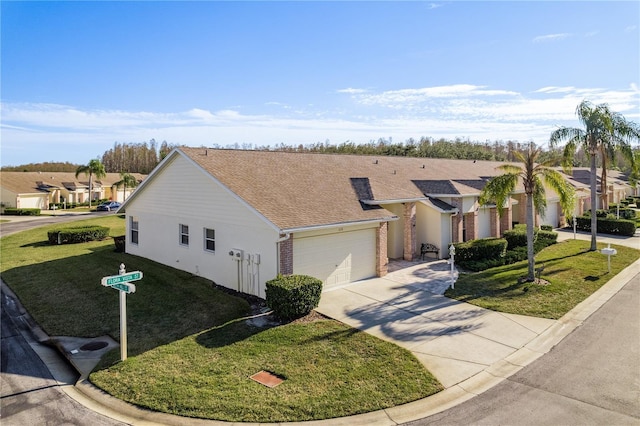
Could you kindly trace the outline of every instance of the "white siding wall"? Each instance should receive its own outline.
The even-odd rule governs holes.
[[[204,172],[178,155],[170,164],[157,174],[127,207],[127,236],[126,251],[209,279],[222,286],[265,297],[265,282],[275,277],[277,273],[277,256],[276,241],[278,237],[276,230]],[[215,229],[215,253],[204,250],[204,228]],[[130,240],[129,219],[132,215],[138,218],[139,226],[139,243],[135,246]],[[179,224],[189,225],[189,246],[179,244]],[[239,264],[228,254],[231,249],[244,250],[245,259],[253,259],[253,263],[246,260]],[[256,254],[260,255],[260,264],[256,263]]]

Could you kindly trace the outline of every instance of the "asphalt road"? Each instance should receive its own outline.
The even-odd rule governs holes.
[[[58,383],[29,343],[39,345],[36,341],[27,342],[8,313],[12,310],[3,296],[1,317],[0,380],[0,425],[5,426],[47,425],[81,425],[110,426],[123,424],[91,411],[71,398],[63,391],[62,386],[73,383]],[[59,363],[67,362],[55,350],[41,346],[42,351],[50,351],[49,356],[59,356]],[[69,367],[71,382],[73,382],[73,373]]]
[[[0,223],[0,237],[1,237],[32,228],[58,223],[74,221],[91,218],[90,217],[108,214],[114,214],[111,212],[90,212],[92,213],[80,214],[63,214],[47,216],[31,217],[13,217],[11,222]]]
[[[547,354],[490,390],[458,406],[433,416],[406,425],[416,426],[431,425],[535,425],[640,425],[640,274],[637,274],[625,287]]]

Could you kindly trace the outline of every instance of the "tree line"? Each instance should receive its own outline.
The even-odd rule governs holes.
[[[516,141],[492,141],[478,142],[460,139],[448,140],[443,138],[437,139],[422,136],[419,140],[411,138],[403,142],[395,142],[391,139],[380,138],[376,141],[359,144],[348,140],[339,144],[323,143],[288,145],[283,143],[273,146],[259,146],[251,144],[234,144],[226,147],[215,144],[209,147],[216,148],[315,153],[365,155],[386,155],[431,158],[444,158],[510,162],[517,161],[516,153],[522,153],[528,150],[530,142],[523,143]],[[180,146],[163,141],[160,145],[152,138],[149,142],[135,143],[114,143],[113,147],[105,152],[100,159],[107,173],[137,173],[148,174],[173,149]],[[1,171],[30,171],[75,172],[79,165],[66,162],[45,162],[16,166],[3,167]],[[544,149],[541,146],[538,160],[554,166],[562,166],[563,154],[560,149]],[[631,171],[631,163],[621,153],[613,153],[614,157],[606,164],[609,169],[616,169],[626,172]],[[571,159],[573,167],[590,167],[589,153],[579,147]],[[597,157],[597,166],[601,167],[602,159]]]

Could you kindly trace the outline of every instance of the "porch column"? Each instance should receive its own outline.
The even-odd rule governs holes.
[[[453,198],[450,204],[458,209],[458,213],[456,215],[452,215],[451,221],[452,231],[452,243],[462,242],[463,232],[463,225],[464,215],[462,209],[462,198]]]
[[[500,238],[500,216],[497,207],[493,207],[489,209],[490,225],[490,233],[491,237]]]
[[[476,239],[478,237],[479,233],[478,207],[477,200],[474,204],[473,211],[464,215],[465,222],[466,236],[467,241]]]
[[[289,238],[279,243],[279,273],[283,275],[289,275],[293,274],[293,234],[291,234]]]
[[[502,215],[500,218],[500,235],[503,235],[505,231],[512,229],[513,213],[512,208],[511,199],[508,199],[507,204],[508,202],[508,207],[503,208]]]
[[[387,250],[388,228],[388,222],[381,222],[379,226],[376,230],[376,274],[378,277],[382,277],[386,275],[388,271],[388,255]]]
[[[404,247],[403,254],[404,260],[412,261],[416,252],[416,206],[415,202],[410,203],[404,203]]]

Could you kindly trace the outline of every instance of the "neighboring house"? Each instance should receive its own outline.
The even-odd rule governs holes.
[[[127,215],[126,251],[209,279],[220,285],[265,298],[265,282],[280,274],[305,274],[317,277],[329,288],[370,277],[386,275],[389,259],[417,259],[422,243],[431,243],[439,248],[438,258],[447,257],[450,243],[500,235],[524,217],[524,193],[520,186],[500,218],[496,206],[479,206],[478,197],[487,180],[499,174],[495,167],[505,163],[464,160],[230,150],[198,148],[177,148],[164,159],[119,210]],[[557,226],[563,219],[551,192],[546,219],[537,221]]]
[[[632,185],[627,174],[616,170],[607,170],[608,199],[609,203],[617,203],[629,196],[633,196],[640,195],[640,185]],[[590,188],[590,168],[573,168],[571,173],[568,179],[577,187],[581,187]],[[597,185],[597,194],[598,206],[595,208],[602,208],[602,169],[597,169],[596,175]],[[590,210],[590,199],[586,198],[581,210],[585,211]],[[558,171],[563,171],[559,167]]]
[[[52,203],[87,203],[90,197],[92,200],[109,199],[122,202],[133,192],[134,188],[127,188],[126,194],[123,187],[116,188],[115,183],[121,181],[120,173],[107,173],[106,177],[99,179],[93,179],[92,186],[92,194],[89,194],[89,187],[88,176],[81,174],[76,178],[75,173],[57,172],[0,172],[0,199],[3,207],[26,208],[38,208],[47,211]],[[140,182],[144,179],[146,175],[134,173],[135,178]]]

